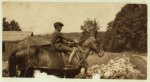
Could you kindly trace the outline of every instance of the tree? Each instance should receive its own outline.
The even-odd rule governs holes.
[[[83,34],[86,33],[84,34],[88,33],[90,35],[88,36],[92,36],[96,38],[97,38],[97,33],[100,27],[99,26],[96,20],[97,19],[91,20],[92,19],[88,19],[84,21],[83,25],[81,25],[81,29],[83,32]],[[87,36],[86,34],[85,36]]]
[[[10,23],[7,21],[5,17],[3,19],[3,31],[21,31],[21,29],[18,23],[18,21],[17,23],[14,19],[13,20],[12,19]]]
[[[111,30],[113,25],[114,21],[112,21],[107,24],[108,26],[107,27],[107,31]]]
[[[13,19],[10,23],[10,31],[21,31],[20,27],[18,23],[19,22],[17,22],[14,20]]]
[[[114,35],[110,37],[112,37],[110,41],[112,42],[110,47],[111,47],[113,51],[117,51],[132,50],[140,51],[142,52],[147,51],[147,5],[145,4],[128,4],[124,6],[118,14],[117,14],[112,26],[111,29],[107,30],[108,33],[109,31],[108,37],[111,33],[112,34]]]
[[[8,27],[10,26],[8,20],[7,22],[5,16],[3,19],[3,31],[9,31],[10,28]]]
[[[91,20],[92,19],[88,19],[84,21],[83,25],[81,25],[81,30],[83,31],[81,36],[80,41],[81,43],[85,41],[88,37],[94,37],[96,40],[96,42],[99,47],[100,48],[96,48],[99,49],[101,51],[103,51],[102,45],[103,47],[104,36],[103,38],[104,33],[100,32],[98,32],[98,31],[100,27],[97,21],[95,20],[97,19]]]
[[[113,29],[112,28],[114,21],[112,21],[108,23],[107,26],[107,31],[105,32],[105,36],[103,37],[105,37],[103,45],[104,50],[107,51],[111,51],[112,50],[111,46],[112,48],[112,44],[114,33],[115,33]]]

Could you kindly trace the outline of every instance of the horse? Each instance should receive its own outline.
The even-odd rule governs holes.
[[[8,62],[9,70],[9,76],[12,77],[34,77],[34,71],[37,70],[43,71],[49,74],[51,74],[60,77],[64,77],[73,78],[79,73],[82,68],[86,68],[87,66],[86,59],[87,57],[90,53],[90,51],[96,51],[96,49],[99,49],[97,44],[96,43],[95,38],[91,37],[89,37],[83,42],[81,46],[78,45],[78,48],[80,48],[80,51],[78,51],[76,57],[73,58],[73,65],[75,66],[74,69],[68,69],[64,68],[65,66],[65,65],[61,56],[53,47],[35,46],[30,46],[23,48],[17,50],[10,54]],[[98,53],[98,54],[100,53],[101,55],[100,49]],[[19,69],[19,73],[18,71]]]

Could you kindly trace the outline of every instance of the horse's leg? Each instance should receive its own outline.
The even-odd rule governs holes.
[[[34,68],[33,67],[29,67],[26,74],[26,77],[34,77]]]
[[[20,77],[33,77],[34,71],[35,70],[31,67],[25,69],[23,69],[19,72],[22,72],[20,73]]]
[[[66,73],[66,78],[75,78],[75,74],[68,73],[67,75]]]
[[[25,77],[26,73],[25,75],[26,71],[26,69],[24,69],[20,71],[20,77]]]
[[[17,51],[13,52],[10,56],[8,61],[9,69],[9,76],[12,77],[16,76],[16,56],[15,55]]]

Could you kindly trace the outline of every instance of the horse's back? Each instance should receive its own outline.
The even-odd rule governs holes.
[[[17,50],[16,55],[17,61],[19,65],[21,65],[22,68],[24,65],[24,64],[28,64],[29,60],[30,62],[30,64],[34,65],[34,67],[42,68],[53,69],[61,69],[65,68],[65,67],[68,63],[68,57],[69,55],[64,54],[64,56],[61,56],[63,55],[59,53],[61,52],[56,52],[56,51],[53,47],[37,46],[32,46],[28,47]],[[76,68],[78,68],[80,64],[79,65],[79,61],[77,57],[75,56],[73,60],[72,61],[72,65]],[[66,61],[66,62],[64,61],[65,59]]]
[[[45,48],[48,49],[49,52],[51,57],[50,58],[53,58],[51,60],[56,61],[55,63],[58,64],[59,64],[57,61],[61,62],[61,66],[63,64],[64,67],[68,64],[68,58],[69,58],[69,55],[62,52],[57,52],[54,48],[53,46],[48,47],[48,46],[43,46]],[[80,60],[77,58],[77,55],[73,58],[73,60],[72,60],[72,64],[75,68],[79,67],[80,64],[80,62],[79,62]],[[56,61],[56,60],[58,60]]]

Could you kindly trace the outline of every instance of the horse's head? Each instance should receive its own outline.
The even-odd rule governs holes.
[[[97,42],[95,37],[89,36],[91,37],[89,37],[83,42],[82,42],[81,46],[84,53],[85,58],[87,58],[88,54],[89,56],[90,51],[95,52],[96,52],[99,57],[102,57],[104,55],[104,51],[103,53],[102,48],[100,48]],[[84,62],[82,67],[81,65],[82,69],[80,71],[80,75],[84,77],[86,76],[87,72],[87,65],[88,65],[86,61],[85,60],[85,65]]]
[[[99,57],[102,57],[104,55],[104,51],[102,49],[98,44],[98,42],[97,42],[95,37],[91,36],[87,38],[82,44],[82,46],[88,48],[90,52],[91,51],[92,51],[96,52]]]

